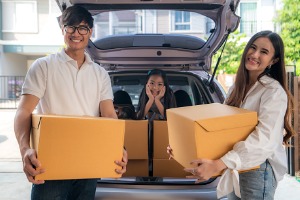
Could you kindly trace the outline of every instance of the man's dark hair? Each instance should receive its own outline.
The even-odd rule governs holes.
[[[61,26],[65,25],[69,25],[72,26],[80,24],[83,21],[88,24],[89,28],[93,28],[93,22],[94,20],[90,12],[84,8],[80,6],[74,5],[76,6],[71,6],[67,8],[67,9],[63,11],[60,22],[61,22]]]

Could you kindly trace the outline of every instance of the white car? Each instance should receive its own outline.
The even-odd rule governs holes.
[[[144,85],[146,77],[148,71],[155,68],[162,69],[166,71],[170,86],[175,93],[178,106],[205,104],[217,102],[222,103],[225,97],[224,91],[220,84],[216,81],[211,70],[212,57],[225,41],[228,35],[238,27],[240,18],[235,13],[240,0],[118,0],[56,0],[61,9],[68,6],[76,4],[83,6],[93,14],[95,20],[94,32],[86,51],[91,55],[92,59],[106,69],[110,75],[114,92],[118,90],[126,91],[130,96],[134,106],[137,106],[140,93]],[[195,180],[185,178],[185,176],[171,177],[169,171],[161,172],[159,177],[154,175],[154,145],[153,132],[149,128],[148,139],[148,155],[146,173],[141,176],[137,170],[129,169],[133,173],[120,179],[99,179],[95,199],[123,200],[128,199],[161,199],[185,200],[194,199],[217,199],[216,190],[219,178],[213,178],[205,182],[195,184]],[[191,100],[187,102],[181,98],[185,92]]]

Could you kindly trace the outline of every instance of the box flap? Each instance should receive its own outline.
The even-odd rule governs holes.
[[[235,128],[250,126],[258,124],[257,123],[257,113],[255,112],[250,112],[246,113],[234,114],[231,115],[220,117],[208,119],[201,120],[197,120],[196,123],[198,124],[204,129],[209,132],[224,130]]]
[[[32,127],[31,131],[30,144],[31,148],[35,149],[38,153],[38,147],[40,136],[39,132],[40,130],[40,125],[42,117],[41,115],[37,115],[33,114],[32,117]]]
[[[210,104],[204,104],[200,105],[183,107],[177,108],[172,108],[167,110],[167,115],[168,117],[168,112],[171,113],[177,114],[181,116],[190,120],[198,121],[200,120],[214,118],[221,117],[225,117],[225,116],[237,114],[242,113],[255,112],[253,111],[252,111],[223,104],[217,103],[212,103]]]
[[[223,130],[240,127],[251,126],[257,124],[257,112],[222,104],[218,103],[213,103],[211,104],[206,104],[194,106],[185,107],[168,109],[167,113],[172,113],[177,114],[188,120],[194,121],[208,131],[214,131]]]
[[[128,155],[128,159],[148,159],[148,120],[125,120],[125,139],[124,143],[126,150],[127,148]]]
[[[153,158],[158,159],[168,159],[169,157],[168,153],[167,153],[166,149],[169,144],[168,129],[167,125],[167,121],[158,120],[154,120],[153,123]]]
[[[42,115],[40,115],[32,114],[32,127],[36,129],[38,129],[40,124],[40,122]]]

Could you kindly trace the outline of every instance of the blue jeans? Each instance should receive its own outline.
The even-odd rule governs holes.
[[[228,195],[228,200],[241,200],[239,199],[246,200],[273,200],[274,198],[275,191],[277,186],[277,182],[275,178],[274,173],[270,164],[267,160],[266,162],[261,165],[259,169],[250,171],[248,172],[240,173],[239,176],[240,186],[241,198],[238,198],[234,193],[234,192]]]
[[[97,183],[97,179],[80,179],[76,180],[49,180],[44,182],[46,183],[38,185],[33,184],[31,194],[31,200],[93,200],[95,196],[95,192]]]

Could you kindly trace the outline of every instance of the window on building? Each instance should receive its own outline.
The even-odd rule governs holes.
[[[191,19],[190,12],[178,11],[173,11],[171,15],[172,15],[172,30],[175,31],[182,31],[182,30],[186,31],[191,30]]]
[[[248,35],[252,35],[257,32],[257,3],[253,2],[251,3],[240,3],[240,14],[241,18],[240,27],[240,32]]]
[[[3,32],[36,32],[38,31],[37,14],[37,1],[9,1],[3,0],[2,3],[2,16]]]

